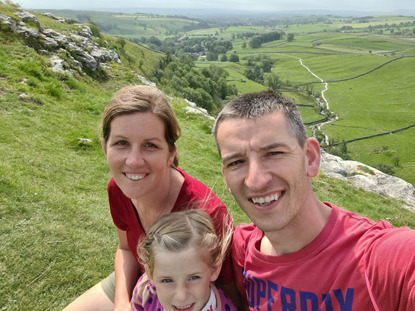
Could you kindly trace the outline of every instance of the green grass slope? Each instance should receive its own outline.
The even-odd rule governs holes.
[[[0,31],[0,272],[0,310],[60,310],[82,292],[100,280],[113,270],[113,256],[117,243],[117,235],[109,212],[106,189],[110,174],[100,144],[100,122],[102,110],[113,93],[122,86],[140,82],[131,72],[131,68],[126,59],[122,58],[122,64],[110,64],[113,68],[108,74],[108,79],[97,80],[86,74],[75,77],[57,75],[52,72],[47,57],[36,52],[18,38]],[[178,143],[181,167],[213,188],[228,206],[236,223],[247,220],[228,192],[222,178],[220,170],[221,165],[210,131],[212,121],[200,115],[185,113],[186,102],[181,98],[169,98],[184,132]],[[320,199],[331,201],[376,219],[386,218],[396,225],[408,225],[415,228],[414,214],[401,208],[401,202],[355,188],[344,182],[320,175],[314,181],[314,187]],[[143,57],[142,50],[130,47],[129,52],[135,60]],[[157,55],[147,54],[147,60],[157,59]],[[149,62],[146,68],[150,69],[153,64]],[[0,13],[4,8],[0,3]],[[107,40],[117,40],[108,36]]]

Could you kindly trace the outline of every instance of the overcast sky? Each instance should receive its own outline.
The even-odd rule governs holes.
[[[408,16],[415,13],[415,0],[206,0],[202,1],[198,0],[160,0],[152,1],[122,0],[15,0],[12,2],[20,4],[25,9],[62,9],[85,10],[97,10],[131,8],[175,8],[192,9],[196,8],[207,9],[227,9],[254,11],[274,11],[276,12],[298,10],[339,10],[388,13],[401,12],[408,12]]]

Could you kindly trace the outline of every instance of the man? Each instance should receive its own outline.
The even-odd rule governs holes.
[[[216,119],[213,130],[217,146],[222,159],[222,172],[229,189],[242,209],[251,220],[252,224],[239,224],[235,231],[232,252],[238,289],[251,310],[402,310],[415,310],[415,230],[405,227],[396,229],[386,221],[375,222],[326,202],[321,202],[313,192],[311,178],[318,174],[320,159],[320,149],[316,138],[308,138],[300,115],[294,102],[272,91],[240,95],[226,105]]]

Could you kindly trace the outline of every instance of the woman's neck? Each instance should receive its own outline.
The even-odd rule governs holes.
[[[144,230],[162,215],[171,212],[174,206],[176,201],[182,185],[184,181],[184,177],[175,169],[170,169],[170,174],[164,183],[159,185],[158,191],[153,192],[151,196],[139,199],[132,199],[132,202],[136,209],[142,225]]]

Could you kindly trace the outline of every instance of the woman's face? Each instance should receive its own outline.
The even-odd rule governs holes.
[[[162,119],[150,112],[136,112],[136,113],[118,116],[113,119],[111,123],[111,131],[107,141],[103,147],[106,155],[110,170],[115,181],[126,196],[132,199],[138,199],[155,194],[162,182],[167,180],[170,176],[170,168],[176,152],[170,152],[165,137],[165,127]]]

